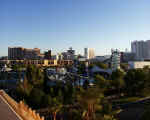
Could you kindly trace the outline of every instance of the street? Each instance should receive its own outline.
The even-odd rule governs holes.
[[[145,108],[145,107],[144,103],[150,102],[150,98],[149,97],[138,101],[125,104],[120,105],[120,107],[122,110],[123,111],[119,113],[118,116],[119,120],[140,120],[140,119],[142,116],[144,112]]]

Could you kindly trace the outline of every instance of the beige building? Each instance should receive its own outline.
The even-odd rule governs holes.
[[[91,59],[95,57],[94,49],[92,48],[85,48],[84,51],[84,57],[87,59]]]
[[[134,69],[143,68],[147,66],[150,67],[150,62],[148,61],[130,61],[129,63],[128,61],[129,69]]]
[[[21,64],[30,65],[31,64],[41,66],[52,66],[50,67],[54,66],[58,66],[71,65],[73,64],[73,61],[71,60],[0,60],[0,64],[4,65],[5,64],[15,65],[16,64]]]

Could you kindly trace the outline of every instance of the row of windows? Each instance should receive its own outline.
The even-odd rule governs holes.
[[[0,61],[0,63],[5,64],[5,63],[8,64],[6,63],[15,64],[31,64],[42,65],[47,64],[47,62],[43,61],[45,60],[40,61],[42,60],[38,61],[39,60],[35,61]],[[55,65],[59,64],[61,65],[68,64],[72,64],[72,61],[59,61],[55,63],[55,61],[49,61],[48,60],[48,65],[52,65],[57,64]]]

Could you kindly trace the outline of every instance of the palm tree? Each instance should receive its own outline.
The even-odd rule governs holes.
[[[56,97],[55,99],[54,97],[53,102],[49,109],[50,113],[52,113],[53,119],[54,120],[56,120],[57,114],[61,109],[63,106],[63,105],[56,100]]]

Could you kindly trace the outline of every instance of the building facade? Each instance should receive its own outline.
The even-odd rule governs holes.
[[[11,65],[16,65],[17,64],[22,65],[20,64],[29,65],[33,65],[41,66],[45,67],[43,66],[50,67],[61,66],[72,65],[73,63],[73,61],[71,60],[0,60],[0,65],[6,65],[4,64]]]
[[[48,51],[44,53],[44,59],[46,59],[50,60],[52,58],[51,51],[52,50],[48,50]]]
[[[74,60],[75,58],[75,50],[71,49],[73,48],[71,46],[68,51],[67,49],[67,52],[63,52],[61,53],[63,57],[64,60]]]
[[[92,48],[84,48],[84,57],[87,59],[91,59],[95,57],[94,49]]]
[[[141,69],[145,67],[149,67],[150,69],[150,62],[148,61],[130,61],[129,63],[128,61],[129,69]]]
[[[136,60],[139,60],[150,59],[150,40],[145,41],[141,40],[142,41],[133,41],[131,44],[131,49],[132,53],[135,53]]]
[[[40,55],[40,49],[38,48],[30,49],[19,47],[8,47],[8,59],[11,60],[17,60],[32,59],[38,59]]]
[[[24,48],[20,47],[8,47],[8,59],[11,60],[15,60],[17,59],[21,60],[24,56],[25,52],[24,54]]]
[[[120,69],[120,59],[121,55],[120,51],[116,49],[117,50],[113,50],[112,48],[111,53],[112,51],[111,58],[111,69],[113,70]]]
[[[120,61],[122,63],[128,63],[130,61],[135,61],[136,60],[135,57],[135,53],[129,52],[121,52]]]

